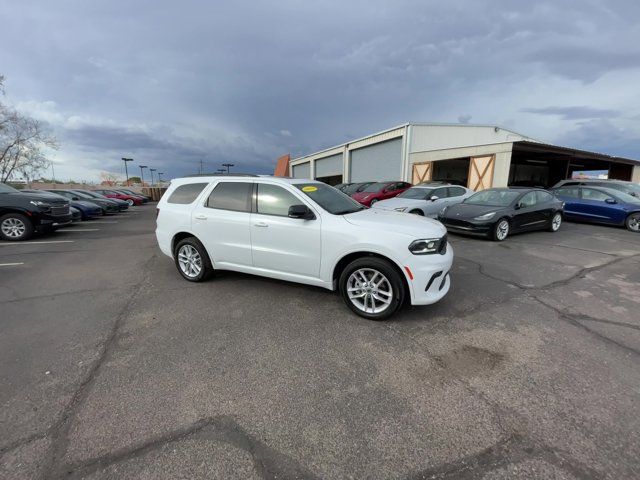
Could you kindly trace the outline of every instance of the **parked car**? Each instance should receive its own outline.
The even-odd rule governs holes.
[[[74,223],[79,222],[82,220],[82,216],[81,212],[77,208],[73,207],[70,206],[70,212],[72,216],[72,222]]]
[[[95,203],[82,199],[74,192],[67,190],[57,190],[47,190],[47,192],[62,196],[69,200],[71,206],[79,210],[83,221],[88,220],[103,215],[103,210],[101,206]]]
[[[487,236],[496,241],[504,241],[509,234],[532,230],[547,229],[555,233],[560,228],[563,216],[563,202],[547,191],[541,189],[521,188],[493,188],[478,192],[458,204],[444,208],[437,217],[445,226],[449,232]]]
[[[69,202],[63,198],[55,198],[37,193],[24,193],[8,185],[0,183],[0,238],[9,241],[20,241],[29,239],[35,231],[52,231],[56,228],[70,223],[72,219],[69,209]]]
[[[151,198],[143,194],[134,192],[134,191],[126,189],[118,189],[115,191],[128,195],[136,196],[142,198],[144,204],[145,203],[149,203],[147,202],[151,200]]]
[[[464,187],[453,185],[427,184],[412,187],[404,191],[395,197],[387,200],[382,200],[374,204],[372,208],[379,208],[388,210],[392,210],[436,218],[438,214],[444,207],[459,203],[476,192],[472,190]]]
[[[552,190],[559,198],[565,202],[565,217],[570,220],[624,226],[629,230],[635,232],[640,232],[640,198],[628,194],[611,188],[594,187],[590,186],[566,185]]]
[[[222,177],[190,177],[174,180],[158,204],[156,235],[161,252],[174,259],[177,269],[186,280],[196,282],[204,280],[215,270],[232,270],[322,287],[331,290],[339,290],[346,304],[354,313],[369,319],[380,320],[390,317],[407,299],[414,305],[433,304],[445,296],[450,287],[449,271],[452,265],[453,253],[447,242],[446,230],[439,222],[417,216],[366,208],[332,187],[317,181],[286,178],[230,175]]]
[[[130,206],[137,205],[142,205],[143,201],[140,197],[122,193],[123,192],[118,192],[114,190],[104,189],[96,189],[92,191],[94,191],[101,194],[110,199],[114,198],[126,201]]]
[[[348,195],[353,197],[353,194],[358,193],[362,191],[369,186],[377,182],[362,182],[358,183],[352,183],[348,186],[343,189],[343,192]]]
[[[553,187],[555,189],[564,186],[572,186],[579,185],[609,188],[620,191],[632,196],[640,198],[640,185],[634,182],[618,180],[598,179],[567,179],[559,182]]]
[[[103,209],[103,213],[115,213],[127,210],[130,206],[126,201],[115,198],[108,198],[96,192],[87,190],[75,189],[70,190],[76,193],[83,198],[105,206]]]
[[[333,187],[339,190],[344,192],[347,187],[353,184],[350,183],[340,183],[338,184]]]
[[[409,182],[388,181],[386,182],[377,182],[370,185],[361,191],[352,195],[353,198],[360,203],[366,206],[370,206],[381,200],[389,199],[396,196],[412,186]]]

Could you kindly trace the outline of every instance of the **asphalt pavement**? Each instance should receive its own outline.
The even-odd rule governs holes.
[[[501,243],[451,235],[455,255],[451,293],[435,306],[405,308],[390,322],[371,322],[352,315],[336,294],[317,288],[222,271],[207,283],[192,284],[182,280],[171,260],[159,253],[154,236],[154,205],[96,222],[87,222],[20,244],[0,243],[0,478],[146,478],[358,478],[445,479],[560,478],[640,479],[640,236],[617,228],[565,223],[559,233],[539,232],[514,236]]]

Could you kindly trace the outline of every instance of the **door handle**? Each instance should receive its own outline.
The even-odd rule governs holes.
[[[206,215],[202,214],[199,214],[194,216],[194,218],[198,220],[207,220],[208,217]]]
[[[253,225],[257,227],[261,227],[263,228],[268,227],[268,224],[264,222],[259,222]]]

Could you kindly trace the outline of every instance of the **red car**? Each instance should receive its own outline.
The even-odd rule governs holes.
[[[142,205],[143,199],[140,197],[119,192],[114,190],[104,189],[98,189],[94,191],[103,195],[108,198],[114,198],[126,201],[130,206],[137,205]]]
[[[395,197],[412,186],[410,183],[393,181],[394,182],[377,182],[370,185],[362,191],[352,195],[353,199],[366,206],[370,206],[380,200],[383,200]]]

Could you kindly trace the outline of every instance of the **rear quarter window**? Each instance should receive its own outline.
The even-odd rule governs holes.
[[[178,204],[190,204],[194,202],[198,196],[209,183],[192,183],[179,186],[173,191],[167,200],[167,203]]]

